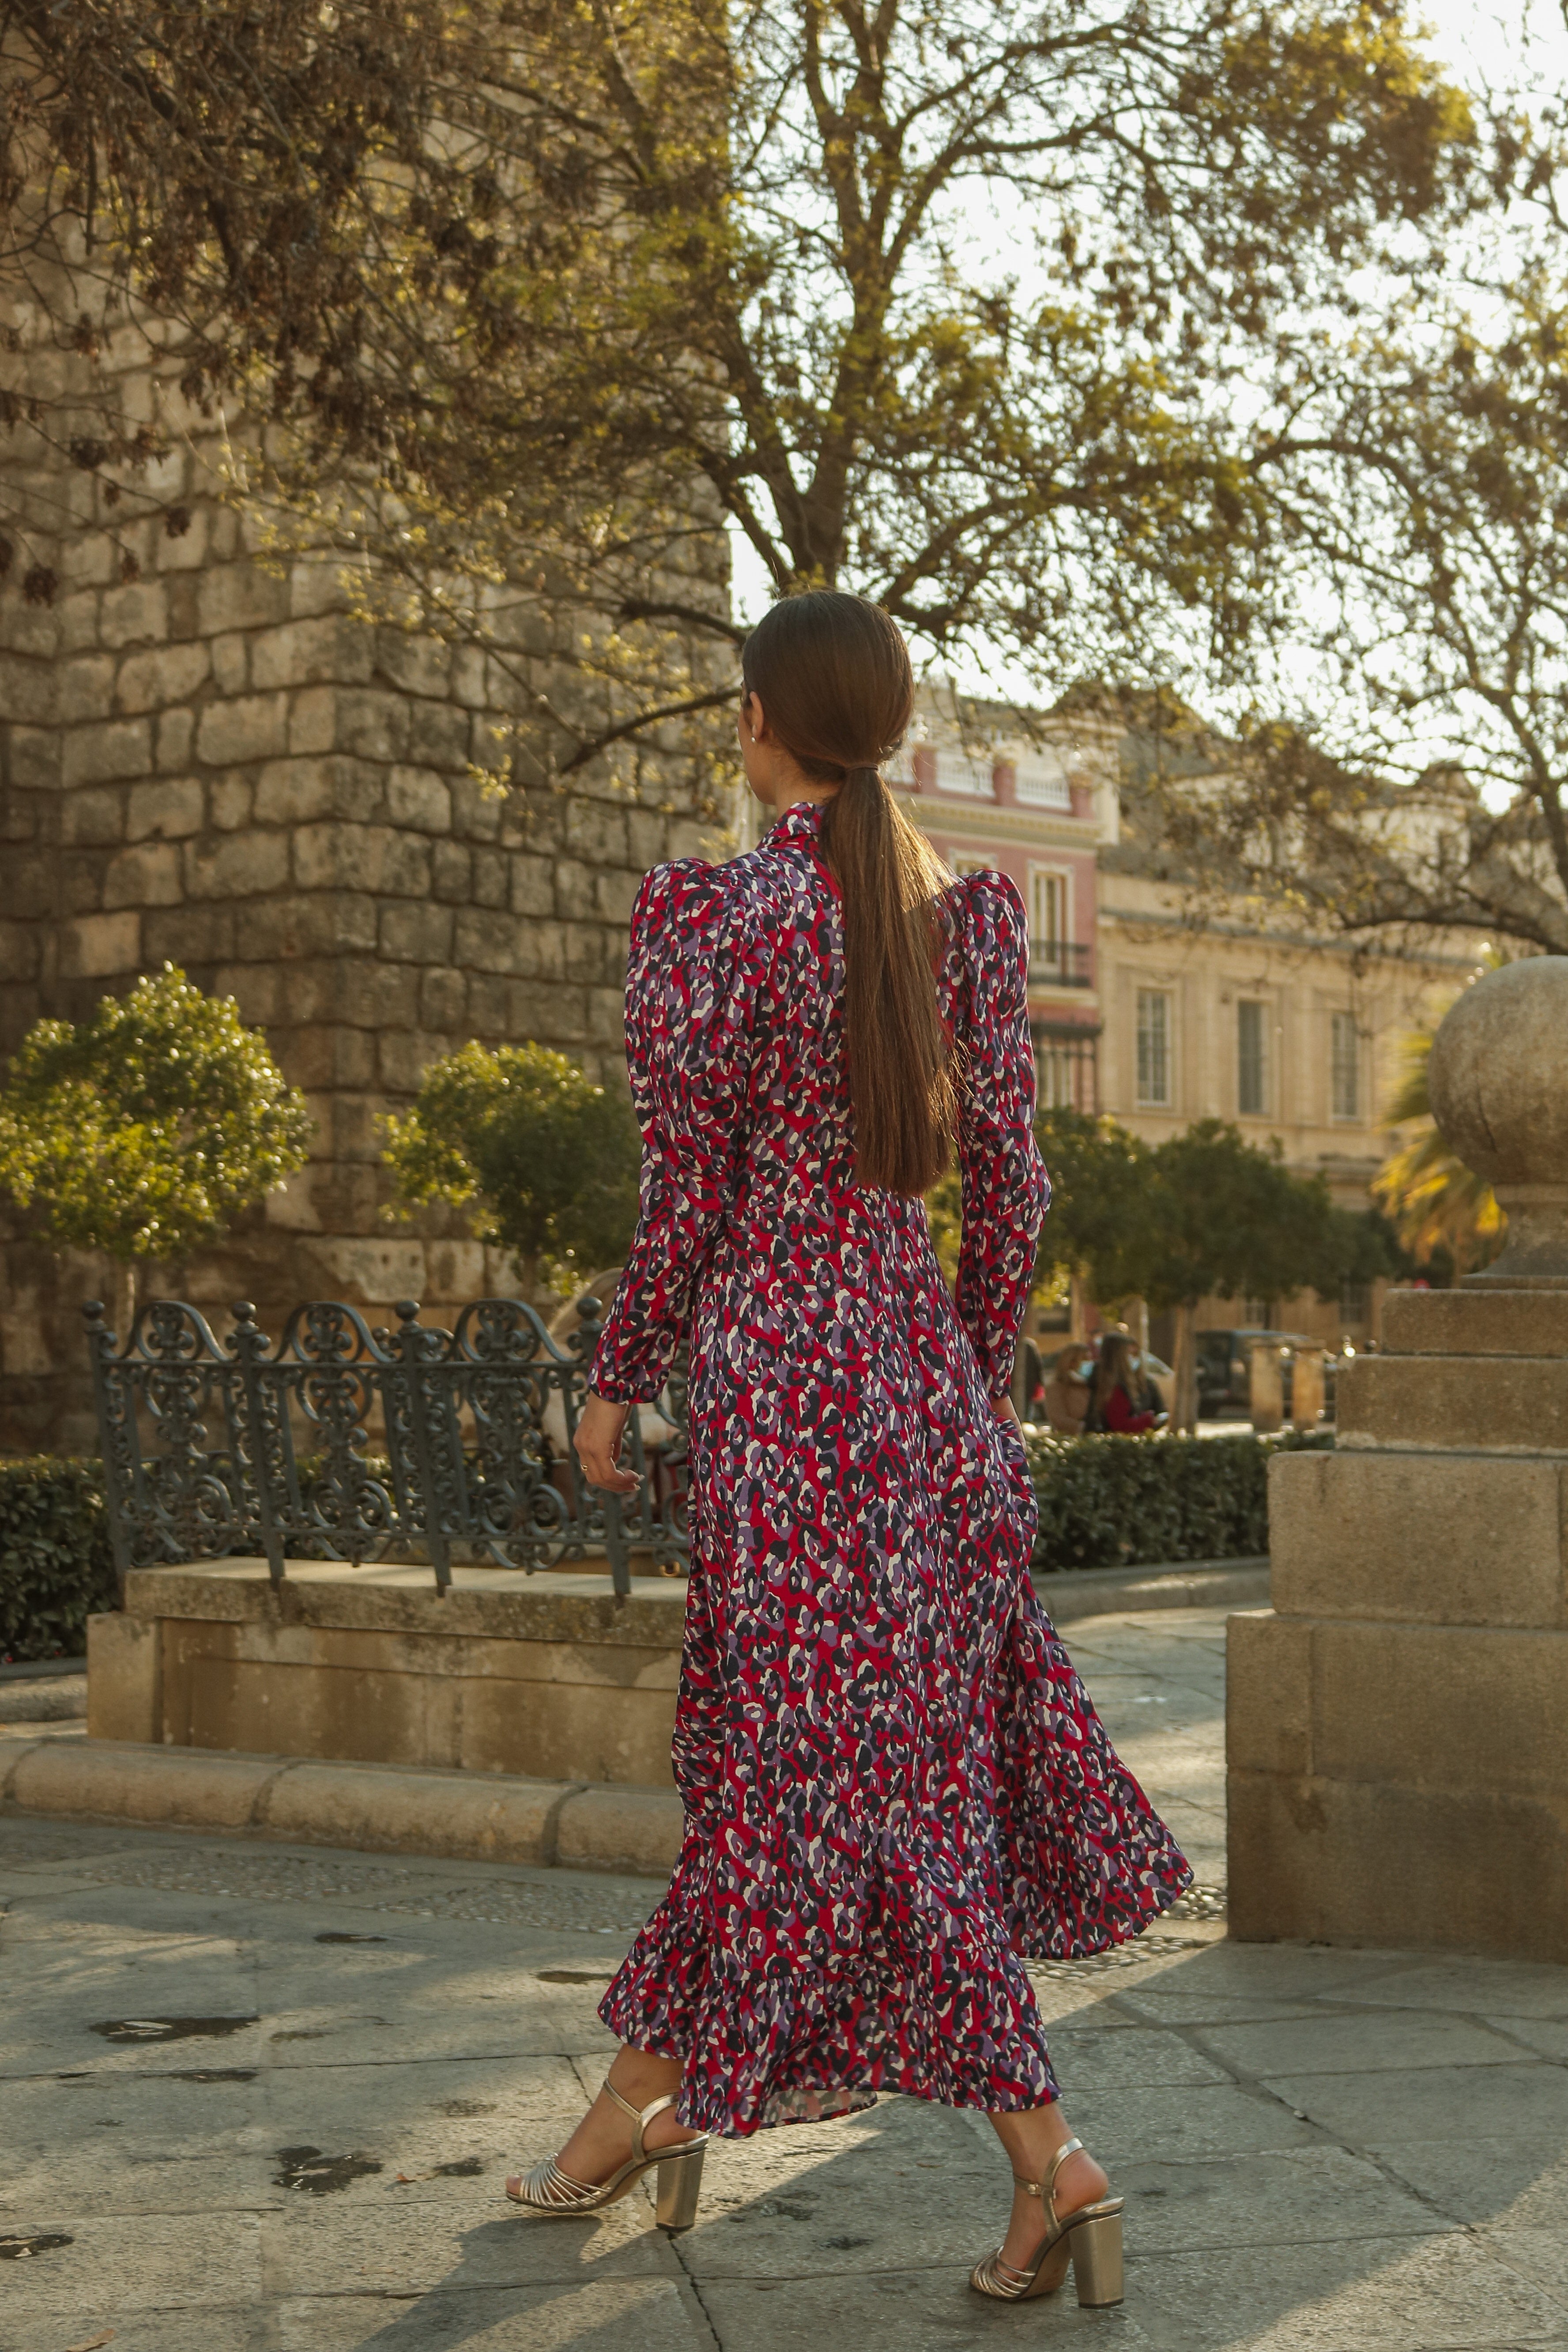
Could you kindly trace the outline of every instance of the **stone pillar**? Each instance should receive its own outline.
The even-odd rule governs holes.
[[[1291,1426],[1298,1430],[1314,1430],[1321,1420],[1324,1401],[1324,1381],[1322,1353],[1319,1348],[1295,1349],[1292,1365]]]
[[[1283,1425],[1283,1388],[1280,1347],[1277,1339],[1251,1341],[1249,1348],[1249,1411],[1253,1428],[1258,1434],[1276,1433]]]
[[[1269,1467],[1273,1612],[1230,1620],[1228,1644],[1229,1927],[1237,1938],[1454,1948],[1568,1962],[1568,958],[1537,958],[1486,976],[1464,994],[1441,1026],[1431,1060],[1432,1101],[1446,1139],[1496,1188],[1510,1214],[1508,1247],[1493,1266],[1446,1292],[1391,1291],[1384,1307],[1384,1350],[1341,1370],[1336,1452],[1281,1456]]]

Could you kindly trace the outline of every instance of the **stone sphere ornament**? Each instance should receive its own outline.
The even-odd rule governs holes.
[[[1568,1289],[1568,956],[1529,957],[1486,974],[1462,993],[1440,1024],[1431,1051],[1428,1076],[1432,1111],[1440,1134],[1461,1161],[1490,1183],[1509,1220],[1505,1250],[1486,1270],[1463,1277],[1466,1287]]]

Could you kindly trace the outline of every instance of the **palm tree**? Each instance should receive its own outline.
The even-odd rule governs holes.
[[[1372,1191],[1394,1223],[1403,1244],[1419,1262],[1427,1263],[1440,1248],[1451,1255],[1457,1275],[1490,1262],[1501,1248],[1507,1221],[1489,1183],[1458,1160],[1445,1142],[1432,1117],[1428,1082],[1432,1032],[1424,1029],[1405,1039],[1403,1074],[1387,1108],[1388,1125],[1416,1131],[1384,1165],[1373,1181]]]

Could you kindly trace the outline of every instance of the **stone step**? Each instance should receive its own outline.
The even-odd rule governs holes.
[[[276,1840],[452,1859],[607,1870],[667,1877],[679,1852],[682,1825],[681,1801],[673,1788],[531,1780],[514,1776],[152,1746],[132,1741],[0,1738],[0,1811],[237,1832]]]
[[[1568,1454],[1568,1356],[1490,1358],[1483,1367],[1474,1358],[1381,1355],[1363,1357],[1344,1365],[1338,1375],[1336,1444],[1340,1449],[1377,1446],[1439,1451]]]

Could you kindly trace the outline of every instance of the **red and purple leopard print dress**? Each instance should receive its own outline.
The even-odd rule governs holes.
[[[856,1186],[840,1021],[842,938],[837,890],[817,849],[818,809],[800,803],[752,852],[719,867],[685,860],[647,875],[633,919],[626,1017],[630,1080],[645,1139],[640,1223],[595,1360],[592,1386],[612,1401],[656,1398],[683,1337],[690,1345],[691,1564],[674,1755],[687,1826],[672,1884],[611,1985],[599,2014],[626,2042],[686,2061],[681,2119],[726,2135],[845,2112],[893,2091],[994,2111],[1040,2105],[1057,2093],[1024,1956],[1081,1957],[1137,1934],[1191,1883],[1187,1864],[1110,1745],[1029,1582],[1036,1510],[1020,1437],[991,1407],[1007,1387],[1048,1188],[1033,1135],[1034,1064],[1026,1008],[1026,931],[1016,889],[998,874],[967,875],[947,894],[949,949],[938,989],[963,1059],[963,1249],[956,1299],[943,1282],[920,1200]]]

